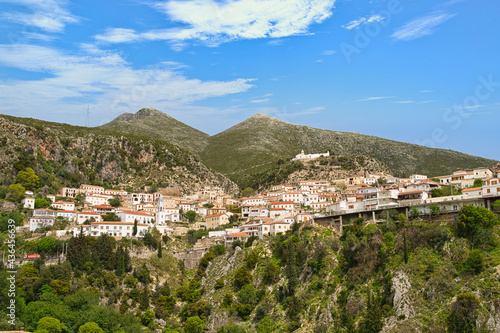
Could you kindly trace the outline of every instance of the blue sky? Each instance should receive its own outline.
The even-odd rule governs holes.
[[[143,107],[154,107],[190,125],[210,134],[215,134],[257,113],[266,113],[288,122],[332,130],[357,132],[402,141],[449,149],[500,160],[500,152],[493,141],[500,118],[500,42],[498,38],[500,2],[481,0],[406,1],[402,0],[234,0],[230,1],[200,0],[127,0],[123,1],[0,0],[0,113],[84,125],[88,106],[91,126],[101,125],[126,112],[134,112]]]

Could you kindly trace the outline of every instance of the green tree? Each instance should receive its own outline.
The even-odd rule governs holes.
[[[408,262],[409,257],[408,252],[406,236],[406,229],[405,229],[403,234],[404,246],[404,259],[406,265]]]
[[[197,215],[195,211],[191,210],[190,210],[185,213],[185,216],[191,224],[192,223],[196,220]]]
[[[410,211],[410,213],[411,217],[415,219],[415,218],[419,217],[420,213],[417,208],[413,207]]]
[[[85,199],[85,195],[81,193],[79,193],[76,195],[74,200],[76,205],[81,205],[79,206],[83,205],[83,203]]]
[[[110,205],[116,208],[121,206],[121,202],[119,197],[117,196],[113,197],[115,198],[109,199],[108,200],[109,205]]]
[[[242,191],[241,193],[242,197],[250,197],[255,195],[255,191],[253,188],[249,187],[248,187],[243,190]]]
[[[51,237],[43,237],[37,244],[37,248],[39,253],[46,253],[44,254],[50,253],[54,253],[56,250],[57,241],[55,238]]]
[[[103,331],[96,322],[89,322],[84,324],[79,328],[79,333],[103,333]]]
[[[205,325],[203,320],[198,316],[194,316],[187,318],[184,328],[186,333],[202,333]]]
[[[149,307],[149,292],[147,287],[144,287],[143,292],[141,295],[139,308],[142,310],[147,310]]]
[[[158,245],[158,252],[157,254],[158,258],[162,258],[162,247],[161,240]]]
[[[20,184],[25,188],[32,191],[36,190],[36,189],[38,185],[39,177],[37,176],[32,168],[29,167],[24,170],[26,171],[21,171],[17,174],[15,182]]]
[[[462,293],[457,296],[455,302],[451,306],[451,312],[448,318],[448,332],[453,333],[469,333],[476,332],[477,311],[479,308],[480,302],[474,294],[466,293]]]
[[[59,333],[63,331],[67,330],[66,326],[62,323],[58,319],[50,317],[42,317],[37,323],[37,329],[34,333],[42,332],[47,333]]]
[[[440,210],[439,206],[438,206],[434,204],[433,204],[429,207],[431,211],[432,216],[433,215],[439,215],[440,211]]]
[[[483,185],[483,180],[481,179],[475,179],[474,182],[473,187],[482,187]]]
[[[121,221],[121,218],[119,216],[112,212],[109,212],[103,215],[103,220],[106,221]]]
[[[242,304],[249,304],[254,305],[257,301],[255,288],[250,284],[246,284],[248,285],[243,286],[237,295],[238,299],[238,301]]]
[[[360,323],[360,328],[359,332],[366,333],[375,333],[380,332],[383,326],[382,317],[382,311],[380,305],[377,301],[373,296],[371,291],[368,289],[368,296],[366,312],[363,318]]]
[[[252,282],[252,277],[246,266],[243,266],[238,269],[235,274],[233,282],[234,287],[238,290],[240,290],[244,285],[251,284]]]
[[[265,266],[262,279],[263,283],[267,284],[271,284],[277,281],[277,280],[279,276],[279,268],[271,261],[270,260],[266,266]]]
[[[484,262],[482,254],[480,250],[476,249],[475,249],[470,252],[470,253],[468,258],[466,262],[466,264],[469,270],[476,273],[480,273],[483,270],[484,266]]]
[[[134,224],[132,232],[132,236],[136,236],[138,231],[138,222],[136,218],[134,221]]]
[[[465,238],[469,238],[476,245],[480,243],[484,240],[483,237],[491,235],[490,231],[499,221],[497,216],[486,208],[482,207],[477,207],[469,205],[462,208],[458,213],[459,216],[457,221],[458,235]]]
[[[270,333],[274,332],[274,322],[268,315],[261,320],[257,326],[257,332],[260,333]]]
[[[6,198],[11,201],[15,202],[19,202],[24,198],[26,189],[20,184],[11,184],[8,188]]]
[[[495,200],[492,205],[492,209],[496,211],[500,210],[500,199],[496,200]]]
[[[236,214],[232,214],[229,218],[229,222],[233,224],[238,222],[239,218],[240,217]]]

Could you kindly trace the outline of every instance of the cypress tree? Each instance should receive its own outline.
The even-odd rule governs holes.
[[[408,262],[408,253],[406,237],[406,230],[405,228],[403,236],[404,238],[404,260],[407,265]]]
[[[132,232],[132,236],[136,236],[138,229],[137,231],[138,227],[137,226],[138,222],[136,218],[134,221],[133,231]]]
[[[146,287],[144,287],[142,295],[141,295],[139,308],[142,310],[147,310],[149,307],[149,297],[148,288]]]
[[[158,247],[158,258],[162,258],[162,244],[160,240]]]

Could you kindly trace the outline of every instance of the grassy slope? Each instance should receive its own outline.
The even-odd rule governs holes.
[[[27,118],[20,118],[9,116],[0,116],[0,136],[5,143],[0,149],[3,157],[0,162],[4,167],[3,181],[9,183],[16,173],[12,165],[24,156],[28,166],[33,167],[37,173],[56,176],[54,184],[76,186],[81,182],[89,182],[108,185],[137,186],[151,185],[166,186],[178,185],[189,192],[197,187],[209,184],[235,189],[235,185],[222,175],[209,169],[186,150],[159,139],[142,135],[126,134],[100,128],[88,128]],[[42,152],[37,159],[32,157],[37,150]]]
[[[336,155],[344,154],[363,155],[375,158],[385,163],[396,176],[407,176],[413,173],[421,173],[433,176],[445,174],[460,169],[468,169],[481,166],[492,166],[496,161],[448,150],[436,149],[355,133],[331,131],[290,124],[266,115],[258,114],[210,138],[210,143],[201,155],[202,160],[208,165],[219,171],[232,177],[230,173],[236,170],[243,170],[247,171],[252,167],[257,166],[261,168],[270,161],[293,157],[302,150],[308,151],[308,147],[314,152],[329,152]]]
[[[205,147],[208,143],[209,135],[187,125],[177,120],[158,110],[150,108],[145,108],[140,110],[135,114],[126,113],[121,115],[109,123],[101,126],[99,128],[138,135],[144,135],[163,140],[183,148],[194,154],[199,154]]]

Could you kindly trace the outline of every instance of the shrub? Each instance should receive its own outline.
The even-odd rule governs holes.
[[[448,318],[448,331],[453,333],[458,332],[462,333],[471,332],[471,333],[476,331],[476,327],[477,311],[479,307],[480,303],[476,296],[472,294],[468,293],[458,294],[455,301],[451,306],[451,312]]]

